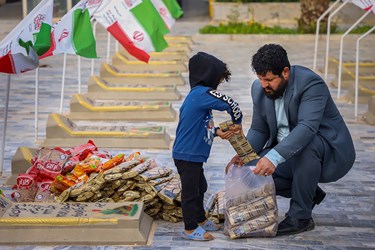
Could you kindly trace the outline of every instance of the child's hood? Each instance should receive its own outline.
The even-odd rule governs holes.
[[[217,58],[211,55],[204,52],[199,52],[189,59],[189,80],[191,88],[192,88],[198,85],[210,87],[216,90],[220,80],[223,76],[226,69],[226,64]]]

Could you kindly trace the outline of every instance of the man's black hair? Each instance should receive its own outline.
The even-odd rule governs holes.
[[[266,44],[259,49],[252,57],[252,67],[254,72],[259,75],[266,75],[269,71],[276,75],[281,76],[282,73],[285,67],[290,68],[290,64],[288,58],[286,50],[281,46],[277,44]]]

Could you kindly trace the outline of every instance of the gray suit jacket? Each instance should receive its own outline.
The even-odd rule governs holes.
[[[285,93],[284,100],[285,111],[289,124],[290,134],[274,147],[277,152],[287,160],[291,159],[294,155],[301,153],[306,146],[313,141],[314,136],[318,136],[324,140],[330,147],[325,149],[325,154],[320,182],[330,182],[335,181],[344,176],[352,168],[355,158],[355,151],[352,139],[347,127],[330,94],[328,87],[322,78],[309,69],[301,66],[292,66],[290,70],[290,76]],[[253,114],[251,127],[247,134],[247,138],[258,154],[263,148],[270,147],[275,144],[277,132],[277,127],[274,101],[265,96],[259,80],[255,80],[252,86],[251,92],[253,101]]]

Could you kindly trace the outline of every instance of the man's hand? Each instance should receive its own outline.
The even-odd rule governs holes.
[[[271,175],[274,173],[275,169],[275,167],[271,161],[269,161],[269,159],[265,157],[262,157],[257,163],[255,169],[252,170],[255,175],[261,175],[266,176]]]
[[[226,139],[227,140],[235,134],[233,132],[229,130],[225,132],[223,132],[219,127],[219,130],[218,128],[216,132],[217,136],[218,136],[222,139]]]
[[[240,155],[235,155],[227,165],[225,169],[225,173],[226,175],[229,170],[230,166],[233,166],[231,165],[235,164],[239,167],[240,167],[244,164],[243,163],[240,157],[238,156]]]

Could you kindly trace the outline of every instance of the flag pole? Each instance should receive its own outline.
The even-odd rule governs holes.
[[[106,61],[109,65],[110,57],[110,41],[111,39],[109,31],[107,34],[107,61]]]
[[[64,91],[65,83],[66,67],[66,59],[67,55],[68,54],[64,53],[63,66],[62,82],[61,91],[60,108],[60,114],[62,114],[63,108]]]
[[[34,123],[35,133],[35,142],[37,142],[38,138],[38,124],[39,102],[39,68],[36,68],[35,75],[35,119]]]
[[[343,54],[343,49],[344,39],[355,27],[356,26],[369,14],[373,12],[372,11],[370,8],[366,13],[361,16],[348,30],[341,36],[340,41],[339,60],[338,72],[337,91],[337,98],[338,100],[341,96],[341,92],[342,74]]]
[[[1,177],[3,172],[4,156],[5,149],[6,133],[7,124],[8,112],[9,101],[10,85],[11,77],[9,73],[7,77],[7,82],[6,97],[4,111],[4,124],[3,128],[2,145],[2,149],[0,157],[0,175]]]
[[[82,57],[78,56],[78,92],[80,95],[81,91],[81,58]]]
[[[95,63],[94,59],[91,59],[91,76],[95,75],[94,74],[94,63]],[[93,21],[93,34],[96,39],[96,31],[97,21]]]

